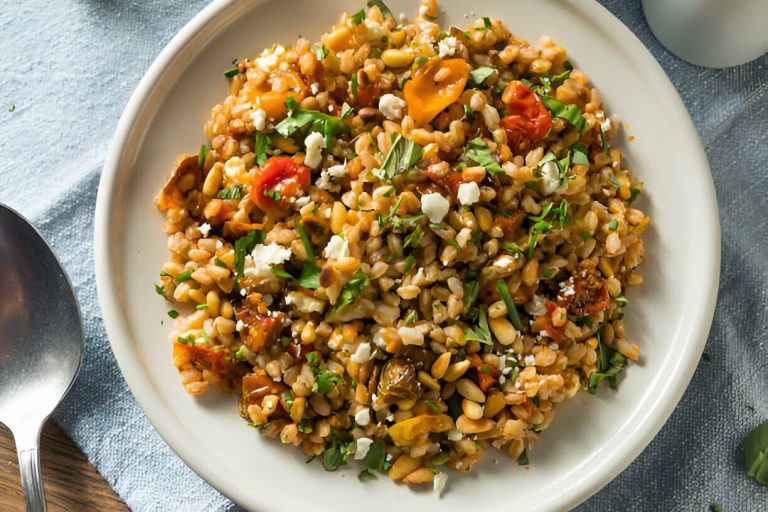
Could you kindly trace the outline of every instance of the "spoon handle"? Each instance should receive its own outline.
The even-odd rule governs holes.
[[[33,443],[22,445],[17,445],[18,459],[21,477],[21,483],[25,499],[27,512],[46,512],[46,507],[40,461],[39,448],[39,434]]]

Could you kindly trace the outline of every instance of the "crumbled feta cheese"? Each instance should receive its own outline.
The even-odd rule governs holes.
[[[494,261],[494,266],[504,269],[509,269],[513,267],[515,260],[511,256],[507,255],[502,255]]]
[[[448,440],[452,441],[454,442],[459,441],[464,437],[462,432],[457,429],[453,429],[448,432],[447,436]]]
[[[363,426],[367,426],[370,422],[370,410],[367,408],[363,408],[355,414],[355,421],[358,425]]]
[[[559,170],[557,163],[553,161],[549,161],[544,164],[541,169],[542,179],[542,193],[545,195],[550,195],[560,188],[561,184],[561,180]]]
[[[558,344],[553,342],[548,345],[548,348],[552,350],[559,350],[559,346]]]
[[[499,385],[503,385],[506,381],[506,376],[502,374],[499,378],[498,383],[499,381]]]
[[[424,16],[424,15],[428,14],[429,9],[427,5],[422,5],[419,7],[419,11],[418,11],[420,16]]]
[[[308,196],[304,196],[297,199],[296,198],[295,205],[299,208],[301,208],[306,205],[310,202],[310,197]]]
[[[242,320],[238,320],[236,324],[236,331],[241,332],[245,327],[245,325]]]
[[[210,232],[211,228],[211,225],[207,223],[203,223],[199,228],[200,233],[205,237],[207,237]]]
[[[241,288],[240,291],[240,295],[244,297],[247,295],[247,292],[245,288]]]
[[[251,118],[253,122],[255,130],[260,132],[265,130],[266,126],[266,111],[260,108],[255,110],[251,114]]]
[[[331,190],[334,186],[330,178],[330,176],[327,170],[322,170],[320,175],[314,184],[319,188],[326,190]]]
[[[426,214],[431,223],[440,223],[448,212],[449,208],[449,201],[439,193],[430,193],[422,196],[421,199],[421,206],[422,212]]]
[[[371,329],[372,340],[374,344],[381,348],[386,348],[387,342],[381,334],[382,330],[380,326],[376,325]]]
[[[543,296],[539,295],[534,295],[532,300],[525,304],[525,309],[530,315],[535,316],[540,316],[546,314],[546,300]]]
[[[470,182],[466,183],[462,183],[458,188],[457,197],[462,205],[470,205],[475,203],[479,201],[480,197],[480,190],[478,184],[475,182]]]
[[[366,437],[362,437],[356,440],[356,450],[354,456],[354,460],[363,460],[367,454],[373,442],[372,439]]]
[[[327,170],[328,175],[332,177],[339,177],[344,176],[347,172],[346,162],[345,164],[339,164],[329,167]]]
[[[603,133],[607,133],[611,130],[612,126],[610,118],[606,118],[601,124],[601,129]]]
[[[386,118],[390,120],[399,120],[403,118],[405,109],[407,104],[404,100],[392,94],[384,94],[379,100],[379,109]]]
[[[256,58],[255,61],[259,69],[270,70],[277,64],[277,57],[283,54],[286,49],[281,45],[277,45],[273,51],[268,50],[264,50],[260,57]]]
[[[317,82],[310,84],[310,90],[313,95],[317,95],[319,91],[320,87],[319,83],[315,83]]]
[[[531,366],[535,366],[535,357],[532,355],[526,355],[524,361],[526,366],[530,367]]]
[[[438,42],[438,46],[439,56],[443,58],[453,55],[458,49],[459,43],[456,37],[452,36],[449,36]]]
[[[253,277],[265,280],[271,279],[275,276],[270,269],[270,265],[279,265],[291,258],[292,253],[290,249],[281,246],[275,243],[271,243],[267,245],[260,244],[256,246],[251,254],[254,265],[255,266],[245,269],[244,275],[248,277]]]
[[[317,313],[322,313],[326,307],[326,303],[321,300],[296,291],[292,291],[285,296],[285,304],[289,306],[293,306],[296,311],[306,314]]]
[[[223,242],[221,240],[217,240],[216,244],[216,248],[218,249],[222,247],[223,247]]]
[[[351,361],[353,362],[362,364],[368,362],[371,358],[371,348],[370,344],[366,342],[367,343],[361,343],[357,348],[355,352],[351,357]]]
[[[350,255],[349,245],[345,239],[338,235],[333,235],[326,246],[324,250],[325,257],[328,259],[339,259]]]
[[[433,487],[434,491],[439,498],[441,496],[447,482],[448,476],[445,472],[439,471],[434,476],[433,483]]]
[[[303,164],[312,169],[316,169],[320,164],[322,160],[322,150],[325,146],[325,137],[320,133],[316,132],[312,132],[305,138],[306,154]]]

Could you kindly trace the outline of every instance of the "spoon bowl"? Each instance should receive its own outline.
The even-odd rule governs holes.
[[[39,459],[39,439],[43,424],[67,393],[81,366],[83,351],[83,329],[78,305],[70,281],[50,247],[36,229],[19,214],[4,205],[0,205],[0,325],[0,421],[12,431],[16,444],[27,510],[46,510]]]

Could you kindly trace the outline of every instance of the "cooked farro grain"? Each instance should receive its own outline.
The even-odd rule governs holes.
[[[643,262],[642,233],[651,219],[631,205],[643,189],[617,149],[608,145],[620,122],[605,112],[599,95],[583,72],[572,68],[564,49],[545,37],[535,47],[510,33],[500,21],[482,17],[466,30],[440,30],[435,1],[423,0],[414,23],[399,24],[378,0],[357,14],[343,13],[334,27],[315,45],[302,38],[291,48],[277,44],[229,72],[229,96],[214,108],[204,131],[210,141],[198,155],[183,155],[155,203],[165,214],[170,260],[164,264],[158,292],[170,301],[189,304],[188,313],[177,317],[172,359],[189,394],[202,394],[212,385],[241,393],[240,414],[263,434],[296,445],[334,471],[351,456],[408,484],[434,483],[441,490],[446,478],[439,465],[468,472],[490,445],[527,464],[529,448],[552,421],[555,406],[584,388],[594,393],[603,379],[613,388],[628,360],[638,361],[640,348],[628,340],[622,321],[625,287],[644,282],[633,270]]]

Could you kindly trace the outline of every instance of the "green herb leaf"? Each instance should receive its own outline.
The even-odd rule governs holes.
[[[167,311],[167,313],[170,318],[175,319],[179,316],[179,313],[175,310],[171,310]]]
[[[484,26],[484,30],[486,31],[490,31],[492,29],[492,25],[491,21],[489,17],[483,17]]]
[[[340,119],[343,119],[347,117],[353,113],[353,108],[346,102],[344,102],[342,106],[341,114],[340,115]]]
[[[499,164],[493,157],[488,146],[482,138],[476,138],[471,140],[465,148],[465,156],[479,165],[484,167],[487,171],[493,174],[503,172],[502,168]]]
[[[200,304],[196,306],[196,310],[198,310],[199,311],[208,309],[208,304]]]
[[[16,109],[16,104],[14,101],[10,107],[9,107],[8,111],[9,113],[13,113]]]
[[[158,295],[164,296],[164,285],[154,284],[155,290]]]
[[[312,389],[313,392],[327,393],[331,391],[335,385],[341,385],[343,382],[343,378],[331,371],[316,367],[311,368],[315,374],[315,382]]]
[[[410,310],[409,312],[404,319],[404,321],[405,325],[409,325],[411,324],[418,319],[418,313],[414,310]]]
[[[312,50],[315,54],[318,61],[322,61],[329,55],[330,51],[324,46],[319,44],[312,45]]]
[[[630,197],[627,202],[630,205],[634,203],[641,194],[642,192],[642,188],[640,187],[632,187],[630,190]]]
[[[368,276],[359,268],[347,281],[343,286],[336,303],[334,307],[326,318],[327,321],[331,321],[337,315],[341,312],[349,305],[353,303],[360,294],[370,283]]]
[[[417,57],[416,56],[415,62],[414,60],[415,65],[419,67],[422,66],[427,63],[429,59],[427,56],[421,55]]]
[[[367,5],[370,9],[370,7],[377,6],[381,12],[384,18],[394,18],[394,16],[389,8],[385,5],[383,1],[379,0],[368,0]]]
[[[405,237],[403,245],[403,249],[410,247],[417,247],[421,240],[424,234],[421,225],[417,225],[415,229],[411,233]]]
[[[480,85],[489,77],[498,71],[494,68],[488,67],[479,67],[470,72],[469,74],[472,80],[476,85]]]
[[[579,107],[576,105],[563,103],[549,96],[541,96],[541,99],[546,108],[554,115],[566,120],[575,127],[583,134],[587,126],[586,120],[582,116]]]
[[[293,114],[281,121],[276,127],[276,131],[281,135],[288,137],[303,129],[307,128],[311,131],[316,132],[323,133],[326,139],[326,148],[331,148],[331,138],[348,132],[349,128],[341,119],[313,110],[307,110],[297,107],[293,110]]]
[[[616,231],[618,228],[619,224],[618,220],[614,219],[613,219],[609,222],[608,227],[608,229],[611,231]]]
[[[351,95],[353,99],[357,99],[358,95],[358,75],[356,72],[352,74],[351,79]]]
[[[589,231],[584,230],[583,232],[582,230],[581,236],[584,241],[588,240],[592,236]]]
[[[203,169],[207,153],[207,146],[203,143],[200,148],[198,160],[198,168]]]
[[[292,275],[286,271],[277,267],[275,264],[270,264],[270,269],[275,276],[279,277],[293,280],[294,279]]]
[[[623,308],[624,307],[628,306],[629,302],[623,295],[618,295],[620,296],[613,297],[613,300]]]
[[[334,471],[342,465],[346,463],[346,454],[344,449],[343,451],[341,444],[334,442],[327,448],[323,454],[322,464],[326,471]]]
[[[187,270],[177,275],[176,279],[177,283],[181,283],[187,280],[191,279],[191,278],[193,271],[191,270]]]
[[[464,280],[464,307],[463,314],[468,314],[473,307],[478,298],[480,287],[480,283],[477,274],[474,272],[468,272]]]
[[[222,268],[228,268],[227,264],[217,257],[215,257],[214,261],[215,265],[216,265]]]
[[[243,186],[239,184],[235,184],[237,185],[230,186],[223,189],[218,192],[217,197],[220,199],[241,199],[242,195],[242,190]]]
[[[248,422],[248,426],[254,428],[261,429],[259,430],[264,429],[270,427],[272,424],[268,422],[261,424],[256,424],[252,422]]]
[[[309,260],[310,261],[314,260],[314,255],[312,246],[303,225],[299,222],[296,226],[296,230],[298,231],[300,238],[303,244]]]
[[[415,262],[415,258],[414,256],[409,254],[407,258],[406,257],[405,265],[403,271],[403,275],[408,275],[412,269]]]
[[[480,308],[479,313],[479,319],[477,329],[472,328],[470,327],[465,334],[464,340],[469,341],[477,341],[484,344],[493,345],[490,329],[487,320],[486,314],[484,310]]]
[[[602,330],[605,324],[604,322],[598,329],[596,334],[598,341],[598,349],[599,357],[597,363],[597,371],[590,374],[588,382],[588,389],[591,394],[595,394],[599,385],[604,380],[606,379],[612,389],[617,389],[617,381],[616,377],[621,373],[628,363],[628,359],[618,352],[602,343]]]
[[[353,14],[350,19],[355,26],[359,25],[365,19],[366,15],[365,11],[366,10],[362,9],[361,10]]]
[[[571,70],[567,69],[566,71],[557,75],[545,75],[538,78],[542,84],[546,89],[548,93],[553,90],[563,83],[567,79],[570,77]]]
[[[364,462],[367,470],[372,471],[383,471],[387,468],[385,447],[383,442],[376,442],[371,445],[368,452],[364,458]]]
[[[505,304],[509,318],[512,324],[518,332],[523,332],[523,326],[517,310],[505,281],[502,279],[498,279],[496,285],[499,292]]]
[[[321,269],[309,262],[305,262],[303,265],[301,275],[296,281],[300,286],[314,290],[320,288],[319,278],[320,278]]]
[[[745,463],[747,470],[747,474],[755,479],[761,485],[768,486],[768,421],[766,421],[752,431],[745,439],[743,443],[743,447],[745,455]]]
[[[602,126],[600,126],[599,131],[599,135],[602,153],[608,154],[608,147],[604,131],[603,132]]]
[[[572,161],[574,165],[584,165],[589,166],[589,161],[587,149],[580,143],[576,143],[573,147],[573,154]]]
[[[281,195],[279,191],[275,190],[267,189],[262,191],[262,194],[266,197],[272,198],[273,200],[278,201],[281,199]]]
[[[529,465],[529,459],[527,454],[527,450],[523,450],[523,451],[520,455],[517,460],[519,465],[524,466]]]
[[[224,72],[224,76],[229,79],[230,79],[236,76],[241,73],[239,69],[239,66],[236,66],[236,67]]]
[[[313,433],[314,429],[314,428],[313,424],[311,420],[302,420],[298,425],[297,427],[298,431],[305,434],[309,434]]]
[[[256,131],[254,137],[255,142],[254,147],[254,153],[256,157],[257,165],[262,166],[266,162],[269,157],[268,150],[270,149],[272,141],[272,136],[261,132]]]
[[[261,231],[255,230],[248,233],[248,234],[240,238],[235,242],[234,253],[235,288],[237,288],[239,279],[244,274],[245,257],[248,253],[252,252],[256,245],[262,244],[265,238],[265,234]]]
[[[411,168],[418,162],[423,154],[423,148],[411,140],[405,138],[398,134],[382,165],[382,170],[390,181],[394,176]]]
[[[464,110],[466,119],[468,122],[472,122],[474,119],[474,113],[470,106],[466,104],[462,104]]]
[[[545,279],[549,279],[553,277],[557,272],[558,268],[545,268],[542,272],[542,274]]]

